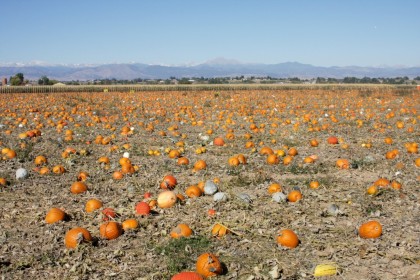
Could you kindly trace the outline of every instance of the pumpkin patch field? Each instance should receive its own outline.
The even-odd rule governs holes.
[[[0,95],[0,275],[5,279],[204,279],[312,279],[318,277],[333,279],[420,279],[420,92],[414,87],[382,86],[339,86],[329,87],[303,86],[294,88],[258,89],[187,90],[112,92],[11,93]]]

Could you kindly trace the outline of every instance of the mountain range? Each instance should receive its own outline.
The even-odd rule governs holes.
[[[200,64],[179,66],[156,65],[152,65],[141,63],[123,63],[92,65],[51,65],[43,63],[38,63],[20,64],[16,63],[8,64],[0,64],[0,77],[9,77],[13,76],[17,73],[23,73],[25,78],[31,80],[36,80],[43,76],[60,81],[82,81],[100,79],[114,79],[130,80],[138,78],[147,79],[167,79],[171,77],[181,78],[200,77],[212,78],[219,77],[227,77],[246,76],[262,77],[269,76],[275,78],[286,78],[297,77],[303,79],[307,79],[319,77],[330,78],[335,78],[354,77],[361,78],[365,77],[376,78],[380,77],[389,78],[406,76],[412,78],[420,76],[420,67],[373,67],[351,66],[333,66],[329,67],[317,66],[295,62],[288,62],[273,64],[247,63],[243,63],[233,60],[218,58]]]

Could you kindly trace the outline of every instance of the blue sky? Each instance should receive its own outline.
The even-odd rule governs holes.
[[[275,63],[294,61],[322,66],[344,66],[348,65],[371,66],[420,66],[420,1],[414,0],[329,0],[293,0],[288,1],[260,0],[230,0],[193,1],[155,0],[146,1],[124,0],[73,0],[69,1],[47,0],[2,1],[0,8],[1,41],[0,46],[0,62],[22,62],[39,61],[68,64],[87,63],[119,63],[136,62],[173,65],[188,63],[199,63],[219,57],[238,60],[247,63]]]

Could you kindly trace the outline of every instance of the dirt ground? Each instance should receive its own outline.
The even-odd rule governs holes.
[[[83,93],[34,95],[28,94],[14,94],[7,98],[24,101],[21,106],[2,103],[0,119],[0,148],[14,148],[17,152],[17,158],[0,160],[0,176],[7,179],[9,185],[0,187],[0,273],[3,279],[168,279],[178,271],[195,270],[196,257],[205,252],[213,252],[224,263],[224,274],[215,279],[312,279],[315,265],[335,261],[339,273],[329,279],[420,279],[420,168],[413,163],[419,155],[406,152],[405,143],[420,142],[420,112],[419,93],[414,91],[370,90],[337,90],[189,92]],[[212,196],[206,195],[196,198],[188,198],[169,209],[155,208],[150,216],[136,216],[134,208],[146,191],[157,197],[162,177],[172,173],[179,182],[174,192],[183,193],[188,186],[217,178],[219,190],[228,193],[229,200],[215,203]],[[100,239],[99,227],[103,222],[101,212],[85,213],[86,200],[97,197],[118,213],[117,222],[136,217],[140,225],[138,229],[125,232],[115,240]],[[269,165],[259,151],[264,146],[286,151],[293,146],[299,151],[290,165]],[[97,240],[91,244],[82,244],[75,250],[65,249],[64,234],[73,227],[85,227]],[[296,203],[273,201],[266,188],[273,182],[281,183],[285,195],[297,187],[304,197]],[[115,181],[111,174],[120,168],[118,162],[124,152],[129,152],[131,161],[140,167],[138,172]],[[357,233],[358,226],[369,220],[378,220],[383,226],[382,236],[376,239],[361,239]],[[294,230],[301,241],[296,249],[286,249],[276,244],[276,236],[285,227]],[[62,163],[67,173],[40,175],[33,158],[43,154],[48,160],[48,168]],[[379,177],[402,183],[401,191],[386,187],[372,197],[365,192]],[[71,193],[70,188],[80,170],[88,172],[88,192],[76,195]],[[180,166],[164,152],[166,148],[177,149],[179,140],[185,143],[183,156],[190,160],[189,166]],[[45,223],[45,215],[52,206],[64,209],[68,216],[68,220],[52,224]],[[187,223],[194,232],[191,238],[173,239],[168,233],[180,223]],[[35,120],[44,123],[41,136],[19,140],[18,134],[35,127]],[[218,222],[227,226],[233,231],[220,239],[211,235],[211,227]],[[247,165],[228,166],[228,158],[241,153],[247,157]],[[49,118],[56,123],[67,115],[59,112],[68,112],[66,123],[61,132],[46,123]],[[108,136],[115,135],[110,145],[100,145],[93,143],[97,135]],[[93,116],[104,117],[117,116],[107,123],[103,121],[87,127]],[[348,159],[352,166],[348,169],[338,169],[335,164],[338,158]],[[14,177],[18,167],[29,170],[29,178],[19,180]],[[193,171],[193,163],[202,158],[208,164],[205,170]],[[72,147],[79,152],[66,159],[61,156],[66,147]],[[134,128],[132,136],[119,135],[124,124]],[[227,144],[223,147],[211,145],[216,136],[222,136]],[[385,159],[385,153],[396,148],[400,151],[396,159]],[[338,145],[327,144],[327,137],[336,135],[342,142]],[[303,164],[304,157],[317,154],[318,158],[313,164]],[[63,141],[66,128],[74,131],[74,140]],[[97,159],[102,156],[110,157],[110,166],[98,164]],[[251,118],[257,126],[266,125],[258,133],[250,130]],[[316,180],[322,184],[318,189],[309,189],[309,182]],[[20,127],[17,118],[23,115],[29,121]],[[310,147],[309,139],[318,139],[319,147]],[[244,148],[247,141],[255,142],[255,149]],[[339,207],[338,214],[328,210],[333,204]],[[246,193],[253,201],[245,201],[239,197]],[[393,139],[391,146],[383,142],[386,136]],[[232,129],[234,139],[227,139],[228,129]],[[159,150],[161,155],[149,155],[149,150]],[[209,208],[218,211],[214,217],[208,215]],[[404,122],[404,129],[396,128],[397,121]],[[196,149],[206,147],[206,153],[197,154]],[[70,113],[77,106],[77,112],[92,112],[87,114]],[[144,129],[153,122],[154,131]],[[326,129],[312,129],[328,123]],[[305,121],[304,114],[310,114],[310,121]],[[121,147],[127,143],[132,146],[127,150]],[[385,118],[391,112],[395,112],[395,117]],[[245,139],[245,134],[250,132],[252,139]],[[177,130],[167,129],[176,124]],[[119,147],[114,151],[109,151],[112,146]],[[45,111],[53,112],[47,118]],[[333,114],[338,122],[330,120]]]

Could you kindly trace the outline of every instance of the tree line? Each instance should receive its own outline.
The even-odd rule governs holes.
[[[252,76],[248,77],[242,76],[237,76],[235,77],[215,77],[211,78],[199,77],[193,77],[189,78],[185,77],[180,78],[172,77],[168,79],[143,79],[139,78],[130,80],[122,79],[100,79],[92,81],[68,81],[63,83],[70,85],[102,85],[135,84],[171,84],[175,83],[180,84],[218,84],[241,83],[247,84],[254,83],[274,84],[275,83],[292,83],[296,84],[305,83],[328,84],[402,84],[416,84],[420,82],[420,75],[411,80],[408,76],[401,77],[387,78],[375,78],[365,77],[361,78],[353,77],[346,77],[341,79],[337,78],[329,78],[319,77],[315,79],[302,79],[297,77],[283,78],[274,78],[269,76],[263,77],[258,77]],[[10,85],[15,86],[24,85],[29,83],[29,81],[24,79],[24,73],[18,73],[9,79]],[[50,79],[46,76],[42,76],[37,81],[38,85],[52,85],[57,83],[60,81]]]

